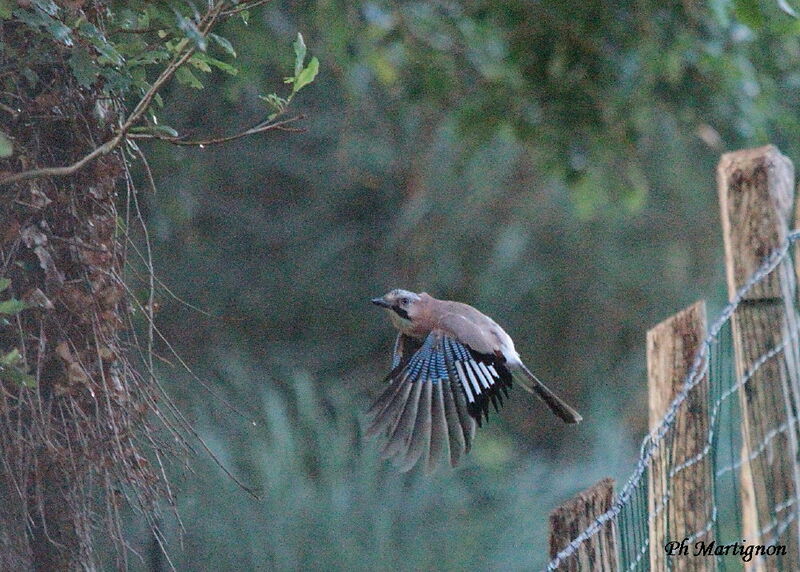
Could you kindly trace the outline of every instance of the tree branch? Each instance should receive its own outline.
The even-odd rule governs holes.
[[[0,103],[0,110],[6,111],[6,112],[10,114],[15,118],[16,118],[19,113],[19,110],[15,110],[15,109],[7,105]]]
[[[253,0],[252,2],[244,3],[239,4],[236,8],[224,11],[220,15],[223,17],[229,17],[247,10],[250,10],[261,5],[265,4],[272,0]]]
[[[302,132],[306,129],[300,128],[286,127],[287,125],[296,121],[304,119],[305,115],[298,115],[276,123],[262,122],[244,131],[232,135],[215,137],[199,140],[188,140],[181,136],[168,136],[152,133],[132,133],[128,135],[128,139],[158,140],[181,146],[206,146],[227,143],[242,138],[264,132],[274,130]]]
[[[167,67],[154,82],[113,137],[70,165],[59,167],[52,167],[40,168],[7,175],[0,177],[0,186],[31,179],[45,177],[66,176],[74,173],[93,160],[114,150],[126,137],[128,130],[138,121],[148,108],[156,94],[181,66],[187,62],[195,52],[195,48],[188,40],[184,39],[182,48],[186,46],[186,51],[175,55],[173,59]],[[198,30],[203,37],[207,36],[222,11],[225,4],[225,0],[220,0],[202,17]]]

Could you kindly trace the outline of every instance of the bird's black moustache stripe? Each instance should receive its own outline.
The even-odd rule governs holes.
[[[403,309],[398,306],[392,306],[392,310],[404,319],[409,320],[410,320],[409,316],[407,311]]]

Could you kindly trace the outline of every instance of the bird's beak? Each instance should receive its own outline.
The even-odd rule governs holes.
[[[380,306],[384,308],[389,308],[391,305],[382,297],[372,298],[371,302],[376,305]]]

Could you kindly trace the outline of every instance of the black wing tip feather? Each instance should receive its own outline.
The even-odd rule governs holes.
[[[499,413],[512,386],[512,376],[501,354],[482,354],[452,338],[433,332],[424,343],[416,341],[412,345],[399,337],[396,347],[398,360],[386,378],[389,384],[374,402],[367,415],[369,420],[365,435],[383,440],[380,447],[382,457],[391,461],[404,473],[422,464],[427,475],[434,472],[442,460],[448,460],[451,467],[456,467],[471,448],[476,427],[482,427],[484,421],[488,421],[490,405]],[[470,383],[462,378],[467,361],[472,365],[474,375],[486,382],[469,389],[464,385]],[[429,384],[437,387],[423,387],[414,384]]]
[[[499,375],[499,381],[489,388],[482,391],[479,395],[475,397],[475,401],[468,403],[467,409],[470,416],[476,420],[478,427],[482,428],[483,420],[488,422],[489,418],[490,403],[494,408],[497,414],[504,404],[503,395],[507,400],[510,396],[509,390],[513,387],[513,380],[511,371],[505,365],[505,360],[502,354],[486,354],[480,353],[465,345],[472,359],[487,366],[493,366]]]

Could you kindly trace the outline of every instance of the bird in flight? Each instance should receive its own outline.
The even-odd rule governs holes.
[[[542,399],[552,412],[566,423],[578,423],[582,417],[540,381],[523,363],[510,337],[496,322],[473,307],[463,303],[436,299],[427,294],[395,289],[382,296],[372,299],[372,303],[385,308],[399,333],[395,342],[391,370],[384,381],[389,382],[366,414],[369,420],[366,435],[382,439],[381,452],[384,458],[391,459],[401,471],[409,471],[419,462],[424,464],[426,472],[432,471],[441,459],[447,459],[454,468],[470,450],[476,430],[488,416],[490,403],[497,412],[515,381]]]

